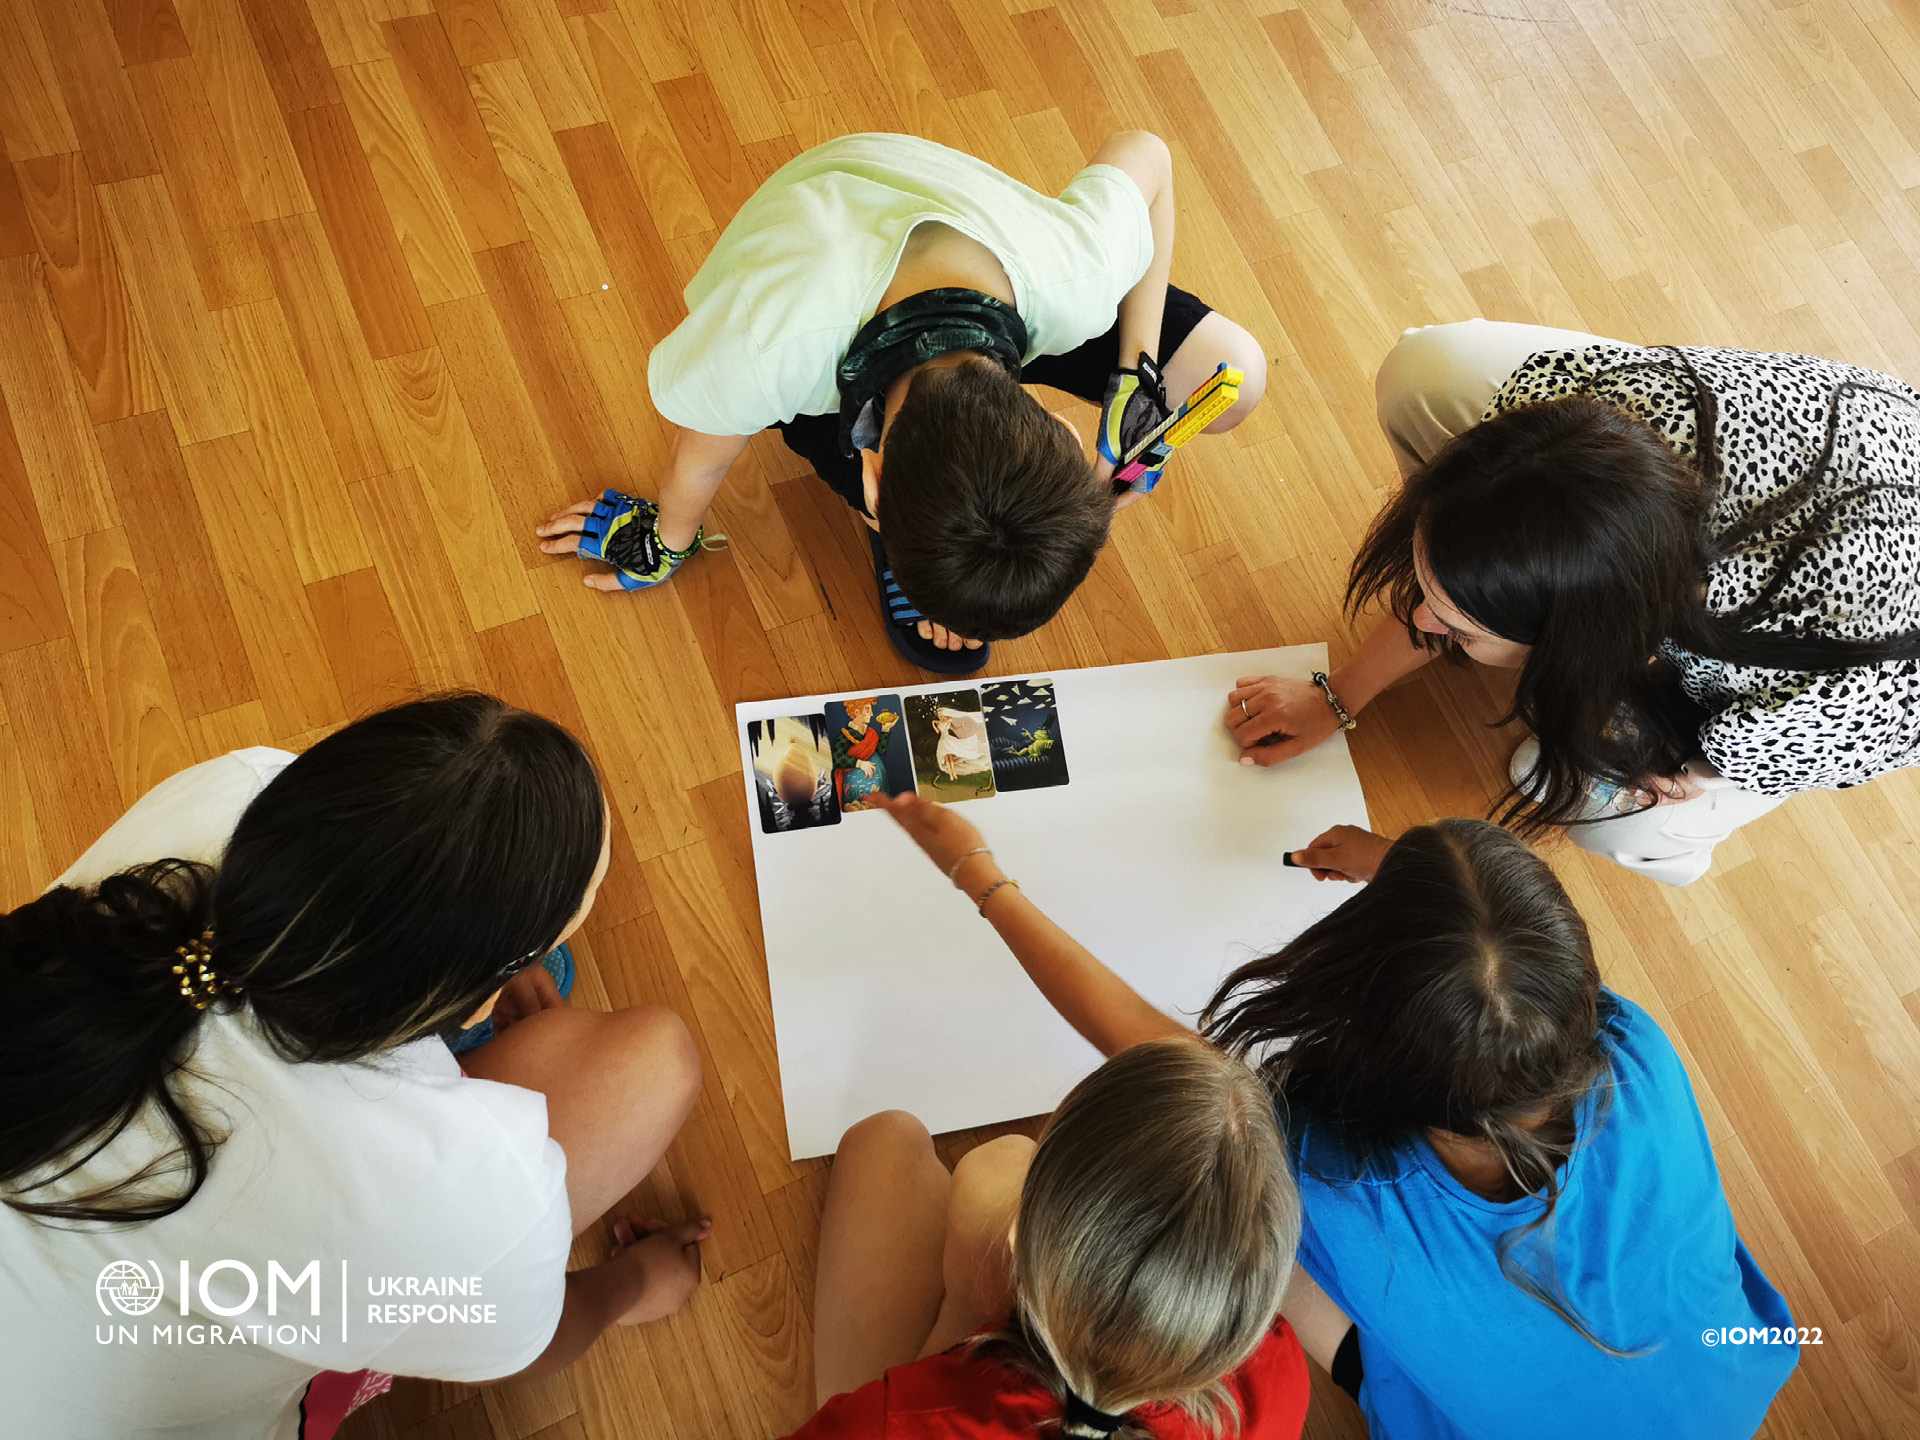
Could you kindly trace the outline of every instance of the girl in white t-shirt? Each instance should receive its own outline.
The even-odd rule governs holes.
[[[0,919],[0,967],[10,1008],[0,1047],[0,1369],[11,1433],[72,1439],[175,1436],[227,1440],[330,1435],[354,1390],[375,1390],[384,1372],[472,1382],[561,1370],[612,1323],[639,1323],[677,1311],[697,1284],[704,1221],[616,1223],[611,1258],[568,1274],[569,1246],[651,1170],[692,1108],[700,1062],[685,1025],[655,1006],[601,1013],[563,1007],[538,961],[581,925],[607,868],[607,811],[591,760],[561,727],[484,695],[458,695],[401,706],[346,727],[297,758],[274,750],[241,751],[178,774],[147,795],[46,894]],[[485,1015],[510,985],[497,1037],[455,1062],[444,1038]]]

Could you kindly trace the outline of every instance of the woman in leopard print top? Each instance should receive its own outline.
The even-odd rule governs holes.
[[[1573,332],[1473,321],[1407,332],[1380,372],[1381,419],[1409,480],[1377,520],[1353,568],[1350,603],[1386,597],[1393,613],[1329,681],[1350,712],[1445,648],[1520,670],[1513,711],[1537,736],[1517,755],[1504,815],[1525,830],[1566,824],[1577,843],[1672,884],[1703,875],[1717,840],[1799,790],[1848,787],[1920,761],[1920,393],[1888,375],[1815,357],[1721,349],[1640,347]],[[1228,719],[1255,764],[1283,759],[1325,738],[1335,717],[1317,688],[1271,678],[1233,692]]]

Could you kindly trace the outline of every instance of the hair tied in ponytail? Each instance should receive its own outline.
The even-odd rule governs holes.
[[[1101,1436],[1110,1436],[1128,1423],[1128,1416],[1109,1413],[1094,1407],[1068,1387],[1064,1396],[1063,1432],[1093,1432]]]

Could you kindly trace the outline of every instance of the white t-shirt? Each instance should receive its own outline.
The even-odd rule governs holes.
[[[978,159],[927,140],[896,134],[859,134],[820,144],[784,165],[740,208],[683,294],[690,315],[651,352],[648,374],[651,397],[658,412],[675,425],[711,435],[748,435],[801,414],[832,414],[840,409],[836,370],[856,332],[875,314],[914,226],[938,220],[989,248],[1005,269],[1030,340],[1025,359],[1066,352],[1112,327],[1120,301],[1145,273],[1153,258],[1152,225],[1143,193],[1125,172],[1104,164],[1084,168],[1056,200],[1042,195]]]
[[[273,1053],[245,1011],[202,1018],[191,1065],[203,1079],[186,1089],[196,1113],[228,1132],[200,1192],[176,1214],[139,1226],[60,1228],[0,1207],[0,1433],[60,1440],[288,1440],[299,1433],[301,1395],[316,1371],[363,1369],[470,1382],[516,1373],[544,1351],[560,1320],[571,1234],[564,1153],[548,1135],[545,1097],[531,1090],[464,1077],[442,1040],[428,1037],[361,1064],[290,1064]],[[278,750],[251,748],[187,769],[154,788],[59,881],[86,885],[136,863],[169,856],[217,862],[243,809],[293,757]],[[153,1153],[153,1133],[136,1124],[82,1173],[94,1177],[123,1175]],[[150,1311],[140,1293],[111,1294],[113,1262],[131,1262],[162,1294]],[[372,1304],[428,1307],[402,1324],[368,1316]],[[272,1267],[299,1281],[312,1261],[318,1269],[297,1292]],[[188,1314],[181,1315],[183,1263],[189,1276]],[[464,1306],[458,1321],[432,1306]],[[259,1292],[246,1308],[250,1272]]]

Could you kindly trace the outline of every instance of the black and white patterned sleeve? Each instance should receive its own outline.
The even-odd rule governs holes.
[[[1815,674],[1774,672],[1779,684],[1747,692],[1706,721],[1699,732],[1702,751],[1723,776],[1751,792],[1779,797],[1811,789],[1838,789],[1864,783],[1892,770],[1920,764],[1920,661],[1896,661],[1881,665]]]

